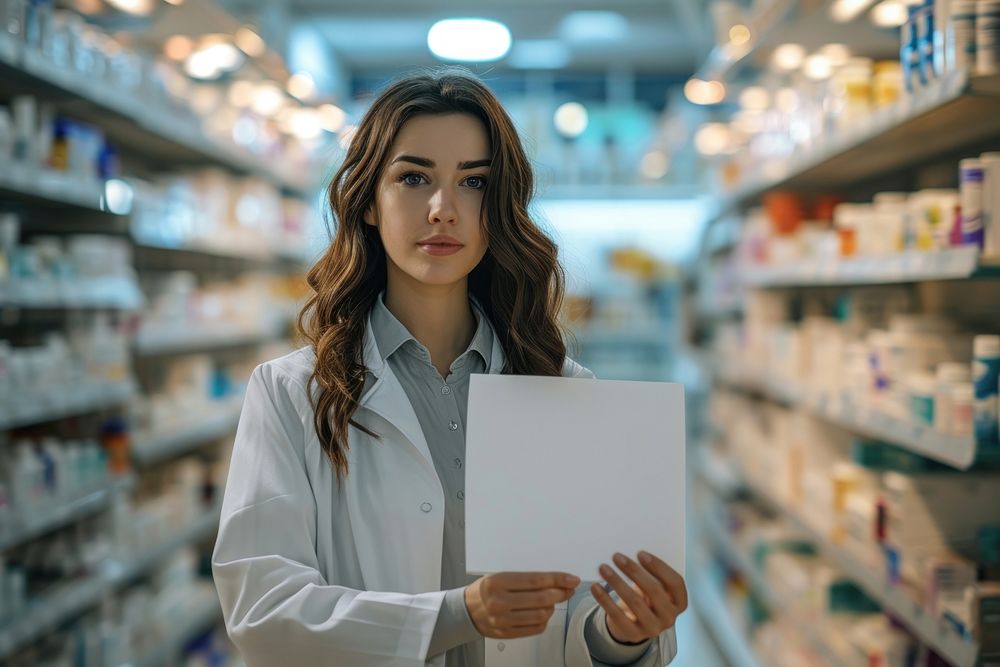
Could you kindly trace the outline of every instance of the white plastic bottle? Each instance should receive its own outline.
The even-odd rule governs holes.
[[[995,444],[998,440],[998,414],[1000,410],[998,403],[998,394],[1000,383],[1000,335],[981,335],[974,338],[974,358],[972,368],[972,379],[975,389],[974,419],[976,440],[981,443]]]
[[[977,9],[975,0],[954,0],[951,5],[951,15],[950,20],[953,42],[953,62],[955,71],[972,70],[976,65],[976,25]]]

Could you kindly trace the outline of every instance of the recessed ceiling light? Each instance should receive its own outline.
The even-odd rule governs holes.
[[[802,45],[790,43],[778,46],[774,51],[771,58],[773,65],[778,69],[784,71],[794,71],[802,66],[806,57],[806,50]]]
[[[472,18],[442,20],[434,24],[428,33],[427,42],[432,53],[439,58],[445,60],[468,62],[485,62],[498,60],[507,54],[511,47],[512,39],[509,29],[503,24],[492,20]]]
[[[890,28],[902,26],[906,23],[908,16],[908,9],[905,3],[897,0],[884,0],[873,8],[871,15],[872,22],[879,27]]]
[[[691,78],[686,83],[684,87],[684,93],[687,99],[694,104],[703,105],[712,105],[721,103],[725,98],[726,90],[724,85],[720,81],[714,80],[708,81],[696,78]]]
[[[846,23],[851,21],[869,8],[873,4],[874,0],[835,0],[830,7],[829,13],[831,18],[835,21],[841,23]]]
[[[573,138],[578,136],[586,130],[589,120],[588,114],[586,109],[582,104],[575,102],[569,102],[558,107],[554,115],[554,121],[557,131],[563,136],[569,138]]]
[[[821,80],[829,78],[833,72],[833,67],[831,62],[826,56],[817,53],[809,56],[804,63],[803,70],[804,74],[809,78],[815,80]]]

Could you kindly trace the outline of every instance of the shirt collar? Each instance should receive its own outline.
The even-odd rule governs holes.
[[[391,312],[384,303],[384,290],[377,298],[371,312],[370,322],[381,359],[384,363],[410,340],[421,351],[429,363],[430,357],[426,349]],[[474,336],[466,352],[457,359],[456,363],[463,359],[470,351],[479,353],[488,369],[490,365],[493,347],[494,333],[488,319],[475,298],[470,298],[477,324]]]

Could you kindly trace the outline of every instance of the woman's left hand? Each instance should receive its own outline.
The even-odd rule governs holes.
[[[657,636],[674,625],[677,616],[687,608],[688,600],[686,587],[682,576],[660,559],[641,550],[638,555],[639,562],[616,552],[613,561],[634,583],[630,584],[605,563],[600,566],[599,572],[621,599],[616,603],[600,584],[596,583],[591,586],[591,593],[606,612],[608,629],[614,639],[622,643],[638,643]]]

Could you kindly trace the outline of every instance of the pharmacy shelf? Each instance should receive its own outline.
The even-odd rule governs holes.
[[[91,383],[74,387],[73,391],[51,392],[44,395],[35,397],[37,400],[19,402],[11,411],[0,416],[0,431],[53,421],[85,414],[117,406],[139,393],[136,385],[130,381],[115,383]]]
[[[875,438],[961,470],[969,469],[977,460],[977,446],[973,436],[955,436],[942,433],[931,426],[902,419],[867,407],[847,397],[815,392],[801,386],[768,377],[756,377],[746,374],[716,372],[716,379],[722,384],[731,388],[762,395],[772,400],[801,409],[825,421],[865,436]]]
[[[0,164],[0,194],[5,198],[15,198],[49,203],[92,211],[107,211],[104,201],[104,185],[99,182],[83,182],[65,173],[46,169],[34,169],[27,165],[13,162]]]
[[[1000,135],[1000,76],[971,77],[965,72],[957,72],[935,82],[924,89],[868,116],[844,129],[825,135],[811,147],[798,150],[784,165],[765,164],[723,198],[714,215],[720,216],[776,187],[836,189],[954,152],[962,147],[990,137]]]
[[[145,552],[135,555],[129,554],[105,563],[102,572],[78,580],[58,585],[51,592],[43,594],[28,603],[28,607],[16,620],[0,627],[0,659],[5,658],[19,648],[43,636],[66,621],[78,616],[127,583],[144,574],[183,547],[206,538],[217,528],[220,512],[218,508],[203,515],[163,543]]]
[[[763,667],[754,654],[748,643],[747,637],[735,626],[718,585],[704,568],[700,566],[691,568],[692,574],[688,589],[691,595],[694,609],[702,618],[705,625],[716,640],[728,664],[734,667]]]
[[[970,246],[953,248],[932,252],[909,251],[893,255],[864,257],[835,261],[810,260],[769,267],[754,267],[743,272],[742,281],[746,286],[764,288],[797,287],[837,285],[863,285],[888,284],[978,278],[991,278],[1000,277],[1000,263],[980,263],[978,249]]]
[[[151,107],[147,101],[121,93],[109,84],[89,81],[64,68],[53,64],[36,51],[6,39],[0,46],[0,80],[5,82],[5,89],[35,95],[46,100],[65,101],[67,94],[73,99],[72,115],[101,127],[111,140],[119,145],[133,148],[145,155],[174,164],[186,162],[193,164],[209,162],[263,178],[298,196],[306,196],[309,188],[302,180],[240,149],[236,145],[221,141],[205,133],[194,113],[188,110]]]
[[[215,410],[216,414],[201,419],[192,424],[188,424],[169,431],[157,434],[137,435],[131,448],[132,462],[138,467],[147,467],[191,451],[211,441],[216,440],[234,432],[239,422],[241,400],[229,406]]]
[[[867,594],[920,639],[956,667],[975,667],[978,663],[978,645],[955,632],[949,624],[928,614],[920,603],[884,577],[879,569],[871,567],[847,548],[834,544],[823,532],[816,529],[791,508],[791,503],[782,502],[770,492],[745,480],[748,489],[775,513],[781,516],[815,543],[822,555],[833,563],[863,589]]]
[[[173,330],[163,331],[141,330],[135,339],[133,348],[136,355],[143,357],[148,357],[198,352],[257,345],[276,340],[285,334],[279,326],[270,331],[247,331],[229,328],[220,328],[197,330]]]
[[[739,573],[749,585],[756,599],[775,615],[794,613],[794,607],[781,595],[775,591],[744,550],[736,545],[720,521],[706,512],[699,516],[699,531],[708,539],[715,553],[719,554],[731,568]],[[827,665],[845,665],[843,659],[837,656],[822,638],[813,623],[807,623],[801,630],[814,650],[823,657]]]
[[[0,289],[0,308],[39,309],[109,309],[135,311],[142,308],[145,300],[137,281],[130,277],[113,276],[104,278],[85,278],[72,281],[66,280],[52,282],[16,283],[13,288]]]
[[[212,584],[203,586],[204,590],[194,592],[188,603],[190,610],[182,621],[171,629],[167,636],[145,656],[133,663],[139,667],[160,667],[177,664],[177,658],[187,642],[197,635],[211,628],[222,619],[222,611],[217,592]]]
[[[262,249],[256,252],[250,249],[239,251],[208,244],[175,244],[133,237],[136,250],[154,260],[169,261],[173,263],[192,261],[214,261],[234,262],[267,268],[288,266],[302,268],[308,266],[307,253],[287,248],[278,248]]]
[[[15,517],[8,523],[7,528],[0,536],[0,552],[29,541],[51,531],[97,513],[109,507],[116,497],[131,490],[136,485],[136,475],[129,473],[114,479],[107,485],[54,507],[36,510],[28,516]]]

